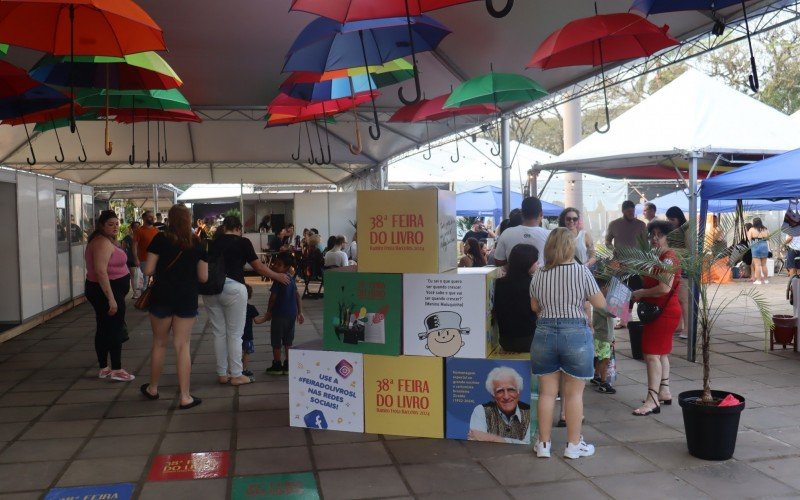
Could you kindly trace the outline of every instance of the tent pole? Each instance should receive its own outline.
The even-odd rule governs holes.
[[[500,139],[502,184],[502,197],[503,219],[509,218],[511,208],[510,193],[510,174],[511,170],[510,159],[510,126],[508,117],[504,115],[501,118],[501,135]]]
[[[700,253],[698,245],[698,213],[697,209],[698,187],[698,161],[701,156],[700,152],[695,151],[690,154],[689,205],[689,213],[690,233],[689,250],[693,254],[692,259],[696,262],[700,257]],[[687,360],[691,362],[696,362],[697,323],[698,289],[695,273],[689,273],[689,299],[688,303],[689,315],[688,313],[689,322],[687,336]],[[698,263],[701,269],[702,264]],[[700,224],[704,224],[701,220]]]

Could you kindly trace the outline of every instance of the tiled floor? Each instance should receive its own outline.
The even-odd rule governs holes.
[[[568,498],[799,498],[800,486],[800,356],[790,351],[763,352],[763,337],[754,308],[739,302],[717,321],[712,347],[713,387],[741,393],[747,400],[734,459],[720,464],[692,458],[686,451],[680,407],[664,407],[661,414],[641,419],[630,415],[644,394],[645,364],[631,359],[626,334],[618,337],[619,378],[617,395],[602,395],[587,388],[585,437],[598,446],[596,456],[575,461],[536,459],[529,447],[304,430],[287,428],[287,378],[263,375],[269,356],[266,331],[258,326],[253,366],[258,382],[238,389],[216,384],[212,339],[202,313],[194,329],[192,392],[204,400],[201,406],[185,412],[177,410],[173,356],[168,359],[159,401],[144,401],[138,387],[147,380],[150,332],[146,314],[129,309],[128,319],[132,339],[124,347],[124,366],[139,376],[133,383],[123,384],[97,379],[92,340],[95,320],[86,304],[0,346],[0,499],[40,498],[53,487],[131,482],[135,498],[232,498],[233,477],[302,472],[313,472],[322,498],[529,498],[546,495]],[[158,454],[230,451],[230,472],[226,478],[176,481],[147,481],[150,466]],[[671,382],[672,393],[699,388],[702,369],[684,360],[685,344],[676,341]],[[298,329],[298,343],[317,338],[322,319],[322,301],[305,301],[307,323]],[[791,312],[785,298],[785,277],[761,288],[777,313]],[[560,449],[566,438],[562,428],[554,431],[554,448]],[[747,284],[724,286],[721,293],[731,297]],[[266,286],[256,286],[256,304],[265,304]]]

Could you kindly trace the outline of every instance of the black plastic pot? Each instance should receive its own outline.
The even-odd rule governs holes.
[[[691,455],[704,460],[728,460],[733,456],[738,432],[740,416],[745,407],[745,399],[738,394],[721,391],[711,391],[714,399],[722,399],[731,393],[743,404],[728,407],[706,406],[694,403],[702,396],[702,390],[680,392],[678,399],[682,409],[688,450]]]
[[[632,355],[633,359],[639,360],[643,360],[644,358],[642,350],[643,324],[639,321],[629,321],[628,326]]]

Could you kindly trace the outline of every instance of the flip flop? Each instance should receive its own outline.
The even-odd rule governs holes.
[[[235,386],[240,386],[249,384],[254,382],[254,379],[251,377],[247,377],[247,381],[241,382],[234,382],[232,377],[230,383],[230,385]]]
[[[230,377],[226,376],[218,376],[218,383],[221,385],[227,385],[230,381]]]
[[[199,398],[192,396],[192,402],[188,404],[184,405],[179,405],[178,409],[183,410],[189,409],[197,406],[201,404],[203,401]]]
[[[158,400],[160,396],[158,393],[154,394],[149,393],[148,389],[150,385],[148,382],[140,386],[140,391],[147,399],[152,400]]]
[[[616,330],[626,329],[628,328],[627,325],[624,326],[620,324],[621,325],[617,325],[613,328]]]

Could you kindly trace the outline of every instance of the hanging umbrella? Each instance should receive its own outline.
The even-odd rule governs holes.
[[[4,56],[8,54],[9,46],[8,44],[0,44],[0,55],[2,55]]]
[[[527,66],[548,69],[560,67],[583,65],[600,66],[602,78],[606,120],[606,128],[602,130],[596,122],[595,129],[600,133],[608,133],[610,122],[605,75],[605,64],[608,63],[649,56],[665,48],[679,44],[677,40],[668,35],[668,26],[659,27],[638,15],[627,13],[598,15],[573,21],[548,36],[537,49]]]
[[[69,86],[84,88],[98,88],[124,90],[157,89],[172,89],[182,85],[182,81],[170,66],[156,52],[144,52],[121,57],[111,56],[88,56],[62,57],[47,55],[38,61],[30,71],[32,77],[42,82],[52,85]],[[109,139],[108,119],[105,128],[105,153],[110,156],[114,147]]]
[[[161,29],[145,11],[131,0],[3,0],[0,4],[0,42],[22,46],[56,55],[99,55],[122,56],[127,54],[166,49]],[[74,111],[70,127],[74,133]],[[74,95],[74,88],[70,93]]]
[[[283,71],[304,71],[323,72],[360,66],[366,69],[372,65],[379,65],[418,52],[434,50],[445,36],[449,35],[451,31],[427,15],[407,18],[386,18],[352,22],[343,24],[327,18],[318,18],[307,26],[299,35],[288,52]],[[370,134],[376,141],[380,136],[380,128],[377,111],[373,101],[373,111],[376,133],[370,127]]]
[[[332,79],[314,83],[297,83],[291,76],[281,84],[280,89],[282,92],[290,96],[307,101],[321,101],[349,97],[356,93],[368,92],[372,89],[377,87],[371,77],[365,74],[349,77]]]
[[[193,111],[180,109],[150,110],[145,114],[140,111],[138,113],[133,109],[113,109],[111,111],[114,116],[114,121],[118,123],[128,124],[146,121],[148,115],[151,120],[169,122],[186,122],[201,123],[202,119]]]
[[[60,152],[60,156],[54,156],[56,162],[61,163],[65,160],[63,149],[57,130],[56,122],[63,122],[65,126],[69,124],[68,118],[70,115],[71,107],[68,103],[58,107],[35,112],[12,118],[3,119],[0,124],[15,126],[21,125],[25,126],[27,135],[27,124],[35,124],[34,131],[42,131],[39,124],[46,124],[50,125],[50,129],[54,130],[55,135]],[[75,112],[79,116],[88,112],[85,109],[79,108]]]
[[[748,78],[749,87],[756,93],[759,89],[758,72],[752,45],[745,0],[634,0],[630,10],[635,10],[647,16],[652,14],[693,10],[699,10],[710,11],[715,24],[711,32],[717,36],[722,35],[725,29],[724,22],[717,17],[716,11],[735,5],[741,5],[744,19],[746,34],[750,54],[751,72]]]
[[[362,66],[329,71],[321,73],[302,71],[297,71],[293,72],[290,78],[297,83],[315,83],[328,80],[360,75],[369,73],[375,82],[381,87],[401,82],[408,79],[413,78],[413,66],[404,59],[400,58],[378,66],[370,66],[366,69]]]

